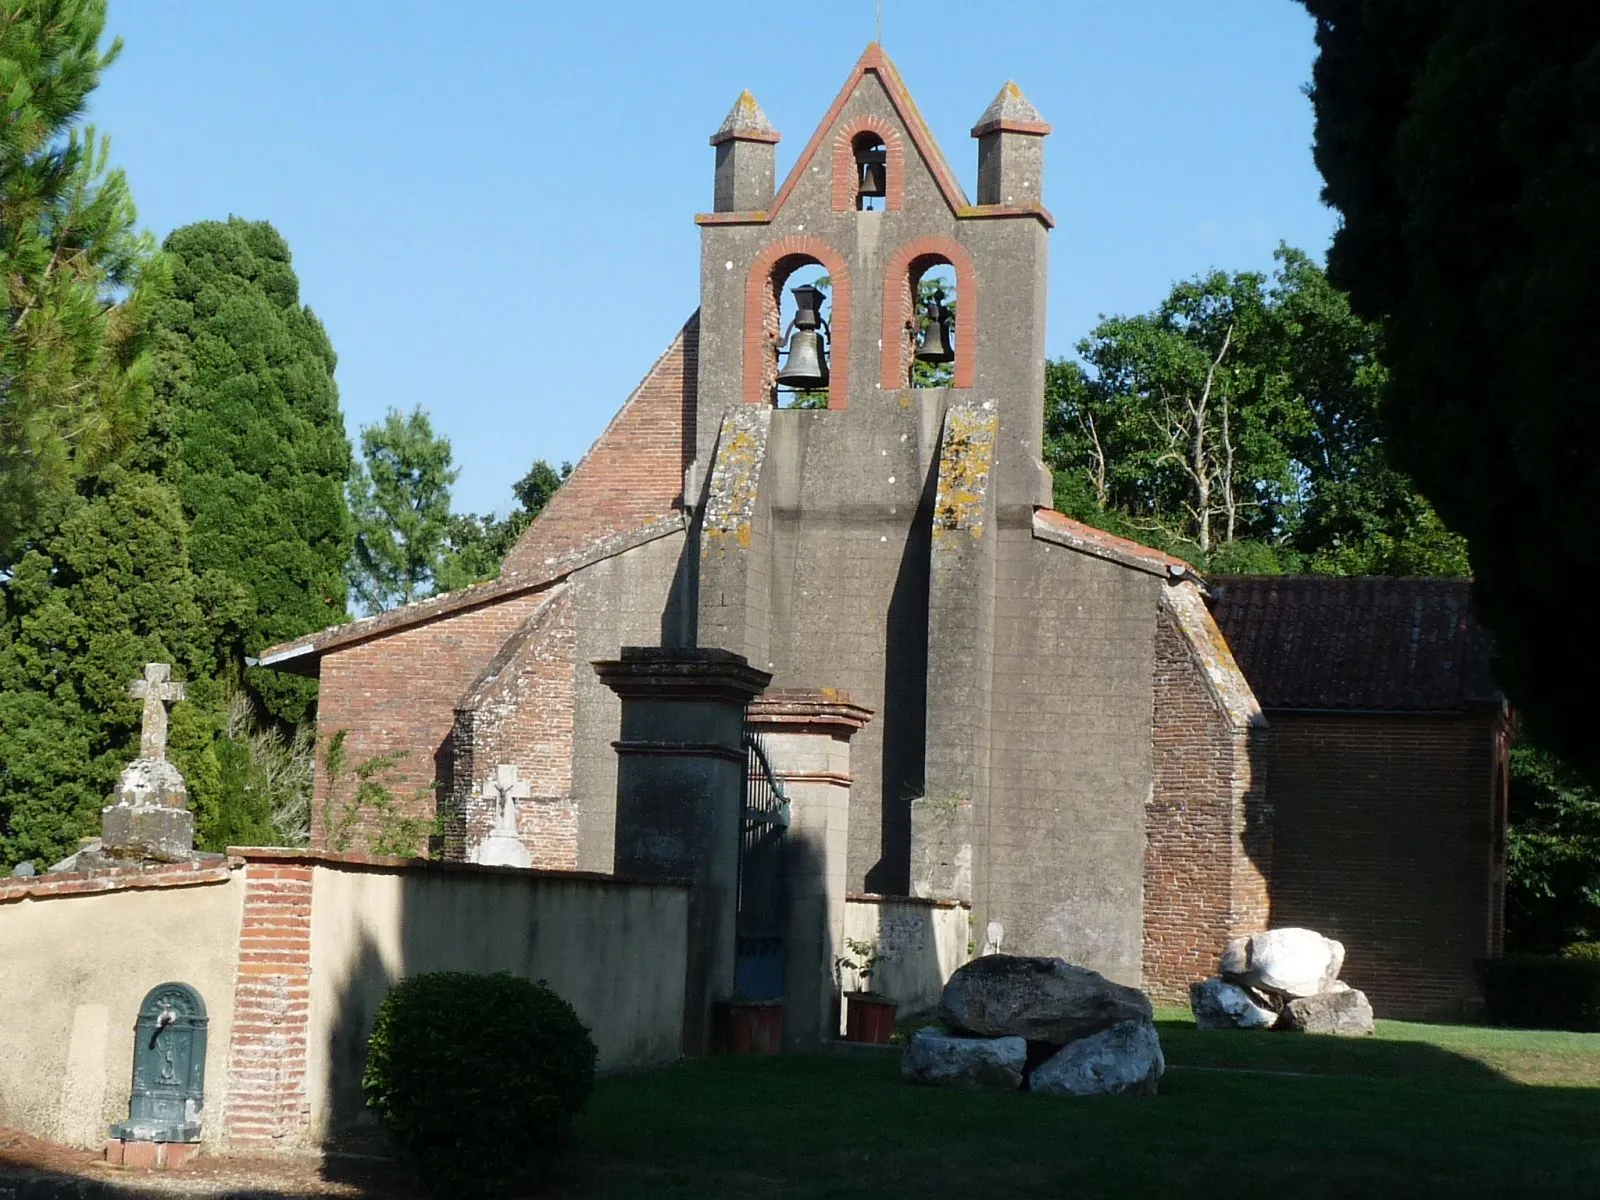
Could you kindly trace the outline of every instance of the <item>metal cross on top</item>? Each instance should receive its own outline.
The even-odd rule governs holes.
[[[166,705],[185,699],[185,687],[183,683],[170,680],[171,665],[163,663],[150,663],[145,666],[143,677],[132,682],[129,687],[130,697],[144,700],[140,746],[140,758],[165,759],[168,720]]]
[[[519,768],[514,765],[497,765],[495,776],[487,781],[482,794],[484,799],[497,799],[499,811],[503,813],[511,801],[527,799],[531,796],[531,787],[528,782],[519,780]]]

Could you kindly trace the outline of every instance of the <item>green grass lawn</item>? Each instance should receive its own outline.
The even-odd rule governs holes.
[[[967,1094],[905,1085],[893,1054],[714,1059],[601,1082],[585,1118],[563,1195],[611,1197],[883,1197],[1022,1198],[1073,1196],[1324,1197],[1407,1196],[1600,1196],[1600,1035],[1540,1033],[1380,1022],[1378,1036],[1360,1041],[1271,1033],[1200,1033],[1185,1016],[1163,1013],[1160,1028],[1170,1067],[1158,1099],[1071,1099],[1023,1094]]]

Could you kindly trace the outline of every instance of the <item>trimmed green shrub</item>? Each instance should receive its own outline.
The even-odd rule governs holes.
[[[1600,958],[1585,956],[1565,956],[1516,954],[1486,961],[1482,966],[1488,1016],[1492,1024],[1519,1028],[1567,1030],[1585,1032],[1600,1031]]]
[[[591,1036],[570,1004],[545,985],[506,973],[481,974],[438,972],[411,977],[393,985],[377,1011],[362,1084],[365,1100],[378,1114],[400,1153],[410,1160],[429,1189],[439,1195],[503,1196],[513,1187],[539,1175],[563,1143],[592,1089],[598,1055]]]
[[[1600,942],[1588,941],[1571,943],[1561,951],[1563,958],[1600,962]]]

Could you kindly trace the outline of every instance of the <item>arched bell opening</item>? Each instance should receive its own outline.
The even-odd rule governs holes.
[[[888,149],[883,137],[875,131],[867,130],[856,135],[852,140],[852,155],[855,166],[855,206],[858,211],[881,211],[885,208],[889,191]]]
[[[905,340],[905,386],[913,388],[941,388],[953,386],[958,340],[956,317],[959,303],[957,274],[953,265],[946,259],[936,255],[927,255],[912,260],[905,292],[908,310],[903,328]]]
[[[774,407],[821,409],[828,408],[832,370],[832,281],[824,265],[807,255],[794,255],[778,260],[770,274],[770,286],[764,293],[763,327],[773,351],[762,387]]]

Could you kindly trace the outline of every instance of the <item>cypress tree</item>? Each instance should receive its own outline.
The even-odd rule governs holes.
[[[336,359],[322,323],[301,300],[287,245],[270,223],[233,219],[192,224],[174,231],[163,245],[174,273],[171,294],[154,315],[154,381],[158,398],[169,408],[177,449],[170,471],[191,524],[189,542],[192,558],[244,588],[249,604],[234,640],[220,651],[237,664],[266,646],[343,621],[346,616],[345,566],[353,534],[343,492],[351,461],[333,376]],[[275,719],[293,724],[308,719],[314,683],[265,671],[245,676],[251,691]]]

